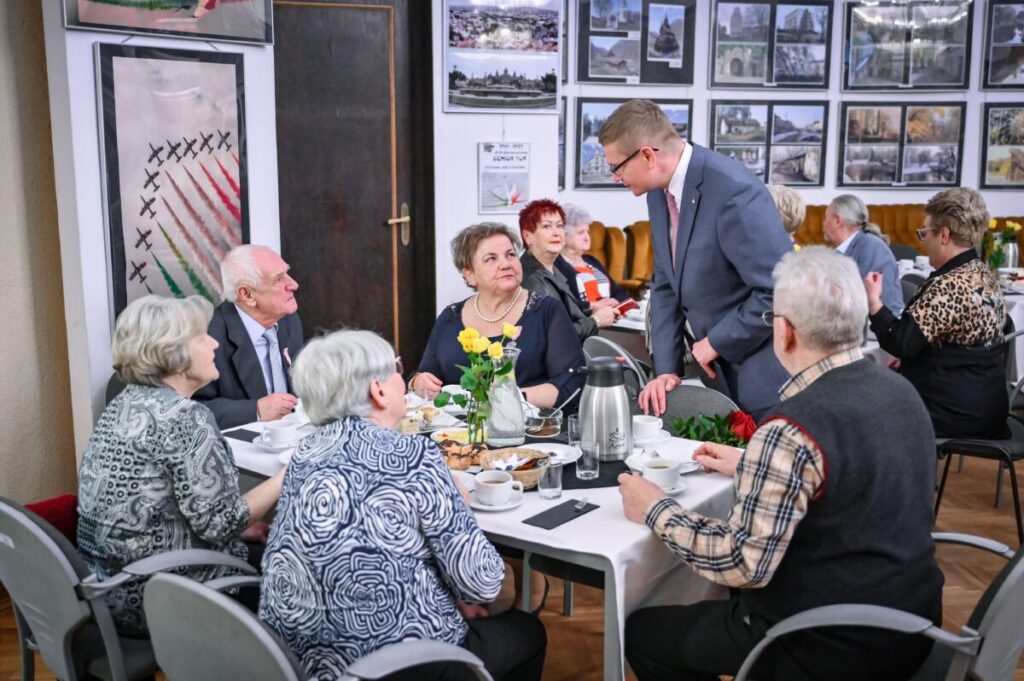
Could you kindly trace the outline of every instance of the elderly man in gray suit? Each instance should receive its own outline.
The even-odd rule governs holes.
[[[772,330],[761,318],[772,307],[772,270],[782,256],[793,250],[772,199],[763,182],[737,162],[681,139],[667,116],[655,103],[645,100],[633,100],[620,106],[605,122],[598,136],[614,178],[638,196],[646,194],[654,244],[655,272],[651,287],[652,346],[656,377],[642,390],[639,401],[642,410],[660,415],[665,409],[666,393],[679,385],[685,352],[684,339],[691,341],[693,356],[703,370],[702,381],[732,398],[742,408],[758,418],[779,401],[778,390],[788,376],[772,352]],[[687,320],[694,336],[687,339]]]
[[[826,210],[823,221],[823,231],[827,240],[836,245],[836,250],[854,260],[862,278],[873,272],[883,273],[882,302],[894,315],[899,316],[904,307],[903,294],[896,259],[877,226],[869,222],[868,209],[861,199],[851,194],[844,194],[835,198]]]

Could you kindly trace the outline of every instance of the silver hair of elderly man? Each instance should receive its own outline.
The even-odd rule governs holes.
[[[837,351],[862,343],[865,320],[868,314],[868,302],[863,282],[854,260],[823,246],[809,246],[795,252],[787,253],[776,265],[773,272],[775,282],[774,297],[775,311],[791,323],[798,337],[816,349]]]
[[[372,408],[368,390],[373,380],[387,380],[396,370],[396,356],[390,344],[374,332],[354,329],[337,331],[316,338],[307,343],[292,365],[292,380],[296,395],[302,400],[303,409],[313,424],[319,426],[349,416],[367,416]]]
[[[225,302],[236,302],[237,296],[237,290],[239,286],[256,286],[261,282],[263,275],[253,258],[255,252],[264,251],[275,253],[270,247],[254,244],[244,244],[234,248],[225,255],[220,265],[221,283],[223,288],[222,297]]]

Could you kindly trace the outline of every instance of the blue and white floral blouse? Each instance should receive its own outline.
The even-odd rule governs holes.
[[[117,574],[124,565],[151,555],[177,549],[204,548],[223,550],[244,560],[248,550],[237,537],[246,527],[249,517],[248,506],[239,494],[238,475],[228,447],[209,409],[166,386],[156,387],[130,384],[110,402],[96,425],[79,470],[78,529],[79,550],[87,566],[104,579]],[[106,597],[119,630],[126,633],[145,633],[142,601],[144,580],[134,580]],[[201,582],[224,573],[221,568],[199,567],[177,571]]]
[[[455,605],[456,598],[480,604],[496,598],[504,573],[504,564],[481,530],[459,494],[435,444],[420,435],[402,435],[361,418],[350,417],[323,426],[302,441],[288,467],[264,559],[259,616],[287,642],[311,679],[337,679],[355,659],[383,646],[409,638],[439,640],[459,645],[469,629]]]

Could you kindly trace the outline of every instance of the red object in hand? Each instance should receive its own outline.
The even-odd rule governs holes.
[[[634,299],[630,298],[616,306],[616,309],[620,314],[625,315],[628,311],[639,308],[638,303]]]
[[[740,410],[736,410],[729,413],[727,417],[727,424],[731,431],[744,443],[748,442],[756,430],[757,425],[753,418],[748,414]]]

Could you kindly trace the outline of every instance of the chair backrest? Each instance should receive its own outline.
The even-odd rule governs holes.
[[[118,376],[116,372],[111,375],[105,391],[105,404],[107,405],[127,386]]]
[[[592,221],[588,228],[591,242],[591,248],[587,253],[596,258],[607,267],[606,243],[606,227],[601,221]]]
[[[918,287],[923,286],[927,278],[923,275],[918,273],[910,272],[905,274],[901,276],[901,281],[905,281],[910,282],[918,286]]]
[[[13,604],[26,620],[44,661],[59,679],[73,680],[78,678],[72,654],[72,639],[74,634],[93,614],[93,608],[77,594],[76,587],[90,572],[70,542],[59,532],[43,520],[13,501],[0,497],[0,581],[9,594]]]
[[[901,285],[903,297],[905,304],[910,302],[913,297],[920,288],[920,284],[910,280],[905,277],[901,279]]]
[[[702,414],[706,416],[724,416],[740,408],[730,398],[719,392],[705,386],[699,385],[682,384],[666,394],[666,409],[661,418],[666,430],[673,433],[674,421],[678,418],[685,420],[698,414]]]
[[[906,244],[893,243],[889,245],[894,257],[898,260],[914,260],[920,253],[916,247]]]
[[[645,283],[650,281],[654,275],[653,246],[651,232],[651,226],[649,221],[639,221],[625,228],[629,257],[627,278],[641,281]]]
[[[298,681],[305,678],[302,668],[285,644],[252,613],[234,600],[198,582],[173,574],[157,574],[148,581],[144,593],[144,607],[156,658],[162,670],[170,681],[213,681],[221,679],[246,679],[250,681]]]
[[[607,259],[605,263],[609,273],[616,282],[621,282],[626,279],[626,257],[627,251],[626,238],[624,233],[619,227],[606,227],[605,233],[606,239],[606,253]]]
[[[601,336],[591,336],[584,341],[584,353],[588,358],[601,357],[623,358],[625,365],[633,371],[625,371],[625,382],[631,405],[635,405],[640,391],[651,378],[640,361],[619,344]]]
[[[985,638],[979,653],[972,663],[970,669],[973,678],[979,681],[1010,681],[1013,677],[1024,646],[1024,620],[1021,616],[1024,607],[1024,548],[1020,548],[987,589],[976,606],[967,624]]]

